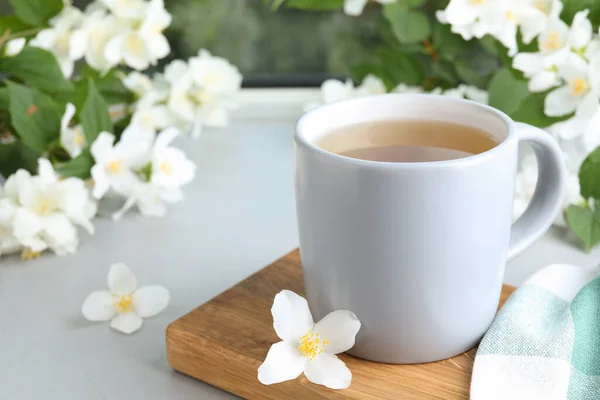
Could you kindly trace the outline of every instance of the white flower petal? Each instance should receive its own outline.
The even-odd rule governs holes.
[[[38,176],[41,182],[45,185],[49,185],[58,182],[58,177],[55,172],[51,163],[48,159],[44,158],[40,158],[38,161]]]
[[[314,325],[314,332],[319,333],[321,340],[328,340],[331,342],[324,349],[325,353],[336,354],[341,353],[346,351],[353,347],[355,342],[355,337],[361,327],[361,323],[352,312],[344,310],[338,310],[330,313]]]
[[[165,309],[170,299],[170,294],[168,290],[161,286],[155,285],[153,286],[148,286],[142,287],[133,292],[132,297],[133,305],[137,315],[143,318],[147,318],[156,315]]]
[[[117,175],[113,175],[111,179],[111,186],[114,191],[128,197],[134,194],[138,186],[143,183],[137,175],[133,171],[129,170],[126,170]]]
[[[600,51],[596,55],[591,58],[589,66],[589,82],[594,91],[596,95],[600,95]]]
[[[530,199],[528,199],[520,197],[515,197],[513,207],[513,221],[516,221],[525,211],[529,203]]]
[[[344,3],[344,12],[348,15],[352,16],[356,16],[361,15],[364,8],[367,3],[368,0],[345,0]]]
[[[69,43],[69,58],[74,61],[76,61],[84,57],[87,48],[88,36],[84,30],[78,29],[72,32]]]
[[[543,12],[534,7],[523,7],[519,13],[519,23],[524,44],[529,44],[536,37],[543,32],[547,25],[548,16]]]
[[[24,38],[15,38],[17,39],[10,40],[6,43],[5,50],[5,55],[9,57],[15,56],[19,54],[22,50],[24,47],[26,43],[26,39]]]
[[[123,333],[128,334],[133,333],[141,328],[143,324],[143,319],[137,315],[133,312],[119,314],[112,320],[110,326],[115,329]]]
[[[588,18],[589,10],[586,9],[575,14],[571,27],[570,38],[570,43],[572,47],[576,49],[580,49],[586,46],[590,42],[592,35],[592,25]]]
[[[165,202],[173,204],[182,201],[184,197],[182,190],[178,187],[174,187],[172,188],[163,188],[161,191],[161,196],[160,196]]]
[[[488,92],[484,90],[478,88],[474,86],[466,85],[459,85],[464,93],[465,98],[484,104],[488,104],[489,96]]]
[[[547,95],[545,99],[545,114],[549,116],[562,116],[567,115],[575,111],[580,101],[578,97],[573,96],[569,87],[565,86],[554,90]]]
[[[110,187],[110,180],[107,174],[103,165],[97,164],[92,167],[91,171],[91,175],[94,182],[94,186],[92,194],[95,199],[100,199],[106,194]]]
[[[592,151],[600,145],[600,111],[598,111],[594,117],[593,117],[588,125],[588,127],[584,134],[584,144],[587,151]]]
[[[115,316],[117,312],[113,304],[113,297],[111,293],[107,291],[94,291],[84,301],[82,308],[82,312],[85,318],[91,321],[109,321]]]
[[[534,93],[543,92],[548,90],[558,84],[558,79],[556,73],[552,71],[544,70],[532,76],[528,84],[529,90]]]
[[[542,70],[543,70],[542,56],[538,53],[519,53],[514,57],[512,66],[516,69],[521,71],[527,76],[532,76]]]
[[[179,130],[175,128],[170,128],[164,130],[158,135],[154,144],[153,152],[160,152],[167,148],[167,147],[179,134]]]
[[[116,65],[120,63],[123,58],[124,51],[125,35],[119,34],[107,41],[103,51],[103,58],[107,61],[108,65]]]
[[[105,132],[101,132],[96,139],[92,144],[90,149],[91,153],[94,158],[98,163],[102,163],[109,160],[113,150],[113,144],[116,138],[111,133]]]
[[[170,46],[165,36],[161,34],[153,34],[145,36],[146,42],[147,40],[149,50],[152,55],[157,59],[161,59],[167,56],[171,52]]]
[[[570,53],[570,49],[568,47],[564,47],[550,54],[544,56],[543,60],[543,64],[545,68],[550,68],[564,62],[565,58],[567,58]]]
[[[64,115],[61,119],[61,131],[63,131],[67,129],[72,119],[75,114],[76,110],[75,106],[71,103],[67,103]]]
[[[352,374],[343,361],[341,361],[336,355],[324,353],[318,356],[313,360],[307,363],[304,372],[307,379],[313,383],[323,385],[331,389],[345,389],[349,387],[352,379]]]
[[[49,50],[54,47],[56,41],[56,37],[57,33],[55,29],[45,29],[40,31],[33,40],[29,43],[34,46]]]
[[[16,203],[20,203],[20,194],[22,191],[24,186],[31,186],[31,175],[28,171],[21,169],[18,170],[5,181],[4,190],[5,196],[9,198]]]
[[[258,379],[262,384],[269,385],[297,378],[302,372],[306,363],[306,359],[294,345],[285,341],[281,341],[272,345],[269,350],[265,360],[262,365],[258,368]]]
[[[166,80],[171,83],[174,83],[189,73],[189,69],[187,63],[181,60],[174,60],[165,67],[164,74]]]
[[[56,57],[62,72],[65,77],[65,78],[69,78],[72,76],[74,68],[74,63],[72,60],[67,57]]]
[[[581,57],[575,54],[571,53],[565,57],[565,59],[558,66],[558,74],[564,79],[568,82],[575,78],[587,79],[588,73],[588,65],[586,61]]]
[[[357,88],[359,91],[362,90],[371,95],[376,94],[381,94],[386,93],[386,88],[383,80],[376,76],[372,74],[368,74],[363,80],[359,87]]]
[[[13,233],[16,238],[20,239],[26,239],[34,236],[38,234],[43,229],[43,225],[42,221],[37,214],[26,208],[20,207],[16,210],[13,222]]]
[[[338,80],[332,79],[327,79],[321,86],[321,90],[323,97],[324,103],[328,104],[351,98],[353,94],[354,88],[352,82],[348,79],[345,83]]]
[[[53,213],[43,218],[44,230],[44,238],[46,238],[50,246],[53,250],[60,249],[64,250],[68,248],[71,249],[67,253],[71,253],[75,251],[78,244],[78,238],[76,228],[68,218],[63,213]]]
[[[283,340],[297,340],[303,335],[313,328],[313,319],[308,306],[306,299],[289,290],[283,290],[276,295],[271,310],[274,322],[273,325],[278,336]]]
[[[446,19],[451,25],[456,26],[468,25],[476,21],[478,14],[476,7],[470,6],[469,2],[464,0],[451,0],[445,10],[445,15]]]
[[[112,265],[109,271],[108,278],[108,285],[111,293],[116,294],[130,294],[136,290],[137,286],[137,280],[135,276],[129,268],[123,263],[117,263]]]

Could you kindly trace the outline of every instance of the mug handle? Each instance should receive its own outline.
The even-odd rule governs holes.
[[[555,139],[546,132],[540,129],[524,123],[515,123],[518,140],[529,143],[533,149],[538,162],[538,180],[532,200],[524,213],[513,225],[511,233],[507,255],[508,262],[520,254],[536,240],[545,233],[552,223],[562,204],[566,171],[562,153]]]

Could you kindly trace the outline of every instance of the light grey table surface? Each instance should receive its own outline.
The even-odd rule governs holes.
[[[39,260],[24,262],[17,257],[0,258],[0,399],[20,400],[47,399],[124,399],[227,399],[236,397],[172,371],[165,359],[165,329],[169,323],[295,248],[297,241],[293,188],[292,133],[294,120],[300,113],[300,106],[269,105],[268,100],[242,109],[229,127],[223,130],[206,132],[197,142],[181,138],[177,143],[185,148],[198,167],[196,180],[185,190],[187,199],[172,208],[165,218],[145,218],[134,213],[117,223],[104,219],[96,219],[96,234],[92,238],[83,233],[81,245],[76,255],[61,257],[45,254]],[[162,284],[171,291],[171,301],[167,309],[157,317],[146,320],[142,329],[130,337],[110,329],[108,323],[90,323],[79,313],[82,302],[91,291],[106,288],[106,277],[110,264],[122,260],[134,271],[140,284]],[[577,248],[574,236],[553,228],[527,252],[506,267],[506,282],[516,286],[537,269],[552,263],[569,263],[592,267],[600,260],[600,249],[589,255]]]

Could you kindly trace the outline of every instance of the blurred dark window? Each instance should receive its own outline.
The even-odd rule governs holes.
[[[177,58],[185,59],[196,54],[200,48],[205,48],[215,54],[226,58],[238,67],[244,76],[244,86],[317,86],[326,78],[351,74],[350,67],[364,60],[371,41],[377,37],[378,30],[381,26],[381,14],[368,10],[359,18],[352,18],[340,12],[311,12],[282,8],[274,12],[266,5],[264,0],[165,0],[166,7],[173,16],[173,22],[166,32],[172,47],[172,54],[160,64],[159,69],[169,60]],[[0,14],[10,13],[11,8],[8,1],[0,1]],[[82,10],[93,0],[74,0],[74,5]]]

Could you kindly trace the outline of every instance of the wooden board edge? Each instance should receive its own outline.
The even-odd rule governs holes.
[[[249,364],[255,363],[257,360],[249,359],[231,351],[217,343],[205,340],[201,337],[184,332],[177,319],[167,327],[166,338],[166,350],[168,363],[175,371],[196,379],[199,374],[205,377],[202,382],[246,399],[288,400],[305,399],[328,399],[337,397],[325,397],[318,391],[323,389],[315,385],[314,388],[307,386],[304,378],[283,382],[274,386],[258,385],[258,371],[251,375],[244,375],[234,367],[241,362]],[[215,350],[221,357],[209,356],[207,349]],[[310,394],[306,398],[307,390]],[[194,346],[188,344],[193,342]]]

